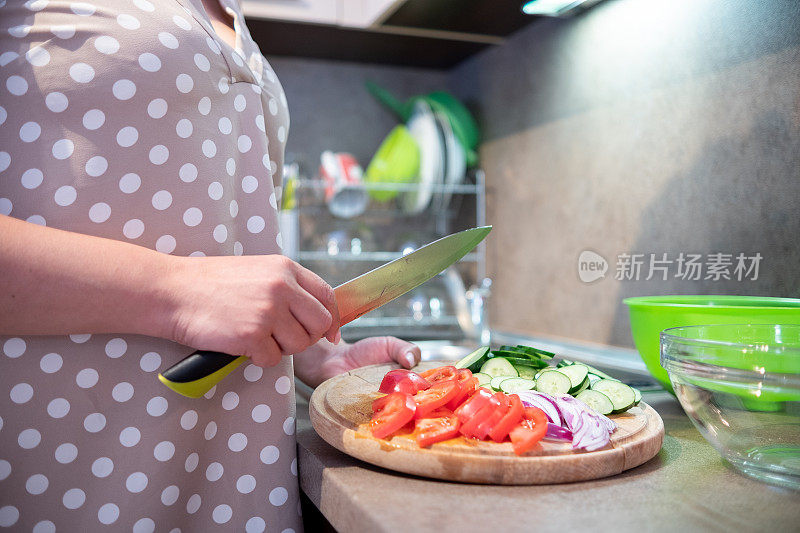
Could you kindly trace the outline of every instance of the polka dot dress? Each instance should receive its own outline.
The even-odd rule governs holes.
[[[250,37],[238,6],[231,0],[222,0],[223,7],[234,17],[237,40],[235,49],[217,37],[199,0],[112,0],[77,2],[62,0],[0,0],[0,213],[38,224],[130,242],[165,253],[186,256],[280,253],[274,180],[280,175],[288,123],[285,95],[270,67]],[[268,370],[249,365],[234,373],[199,400],[180,397],[157,382],[157,374],[194,350],[164,340],[134,335],[91,335],[80,332],[67,336],[0,336],[0,526],[22,531],[199,531],[300,531],[291,358]]]

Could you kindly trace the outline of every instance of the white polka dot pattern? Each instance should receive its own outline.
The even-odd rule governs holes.
[[[5,141],[0,148],[0,213],[30,222],[120,240],[176,256],[207,256],[279,253],[275,196],[289,123],[283,90],[246,31],[237,1],[222,0],[234,10],[240,32],[237,52],[218,38],[195,2],[157,2],[153,0],[110,0],[104,1],[0,0],[0,93],[0,135]],[[189,400],[165,390],[156,374],[188,354],[187,348],[165,340],[126,334],[74,334],[66,337],[1,336],[0,343],[5,389],[0,392],[0,477],[3,494],[19,494],[0,503],[0,525],[42,533],[65,529],[63,524],[82,524],[88,530],[170,531],[173,526],[164,521],[165,511],[179,522],[196,524],[196,528],[252,532],[298,530],[296,473],[291,359],[271,368],[244,365],[202,398]]]

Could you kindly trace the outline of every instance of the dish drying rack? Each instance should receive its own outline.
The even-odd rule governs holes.
[[[412,215],[404,213],[394,202],[379,204],[373,201],[361,215],[349,219],[337,218],[330,213],[321,196],[327,184],[322,180],[299,177],[293,178],[294,208],[280,211],[280,224],[285,255],[313,271],[333,286],[402,256],[409,251],[454,232],[486,224],[486,193],[484,171],[477,169],[469,172],[464,183],[457,185],[433,185],[431,203],[423,212]],[[489,343],[489,331],[486,308],[491,282],[486,276],[486,243],[482,242],[452,267],[396,300],[342,327],[343,338],[351,341],[374,335],[392,335],[411,340],[430,339],[472,339]],[[419,184],[397,183],[364,183],[365,190],[396,191],[400,194],[419,190]],[[447,206],[441,201],[448,194]]]

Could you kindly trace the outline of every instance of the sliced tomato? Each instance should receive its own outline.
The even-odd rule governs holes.
[[[490,432],[508,412],[510,408],[510,403],[507,397],[501,392],[497,392],[492,398],[497,401],[498,405],[491,414],[480,424],[476,428],[473,433],[474,437],[482,440],[486,438]]]
[[[460,393],[446,405],[449,409],[454,410],[464,402],[475,390],[478,383],[478,379],[474,377],[468,369],[460,369],[458,372],[457,379],[460,386]]]
[[[425,379],[432,384],[439,381],[451,380],[456,378],[458,374],[458,370],[453,366],[444,366],[442,367],[438,367],[421,373],[420,375]]]
[[[430,413],[424,418],[416,420],[414,433],[415,439],[420,447],[427,447],[437,442],[440,442],[458,436],[460,423],[457,417],[449,410],[441,408]]]
[[[403,369],[395,369],[386,373],[379,388],[379,392],[385,393],[398,392],[402,392],[413,395],[420,390],[426,389],[430,387],[431,383],[426,380],[417,373]]]
[[[374,437],[379,438],[386,438],[412,420],[416,411],[416,405],[412,396],[401,392],[394,392],[373,402],[373,409],[375,409],[375,403],[380,402],[379,408],[374,414],[370,423],[370,429]]]
[[[483,408],[489,405],[492,394],[487,388],[478,388],[476,392],[474,393],[456,409],[454,412],[462,423],[466,423]]]
[[[513,428],[519,424],[523,417],[524,409],[522,402],[516,394],[506,396],[509,402],[509,408],[507,412],[489,431],[488,436],[495,442],[502,442]]]
[[[496,395],[491,395],[488,400],[480,410],[466,419],[462,418],[462,425],[459,431],[465,436],[477,438],[481,438],[478,429],[501,407],[502,403]]]
[[[533,407],[526,407],[524,410],[523,418],[519,425],[513,428],[509,434],[514,451],[517,455],[521,455],[528,451],[540,441],[546,433],[547,429],[547,416],[541,409]]]
[[[459,384],[455,381],[450,380],[448,381],[439,381],[432,384],[430,388],[418,392],[412,397],[416,404],[416,411],[415,418],[419,419],[424,417],[429,413],[440,407],[444,406],[456,396],[460,390]]]

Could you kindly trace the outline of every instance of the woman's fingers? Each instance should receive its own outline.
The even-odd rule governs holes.
[[[409,369],[418,364],[421,358],[421,350],[417,345],[394,337],[387,337],[387,350],[392,360],[396,362],[406,369]]]
[[[272,327],[272,336],[277,342],[283,355],[290,355],[304,350],[320,338],[317,336],[312,337],[300,321],[290,311]]]
[[[265,336],[256,348],[250,353],[245,354],[251,359],[254,364],[261,367],[269,367],[274,366],[280,362],[283,354],[276,340],[270,335],[265,335]]]
[[[337,304],[335,298],[334,290],[323,280],[318,276],[309,270],[297,264],[296,275],[296,280],[301,287],[315,298],[327,309],[331,316],[331,322],[329,327],[325,333],[325,337],[331,342],[335,342],[338,332],[340,324],[340,318]]]
[[[288,303],[289,311],[297,321],[301,324],[312,339],[311,344],[324,336],[329,329],[332,323],[332,315],[324,305],[317,299],[300,287],[298,286],[296,291],[292,293]]]

